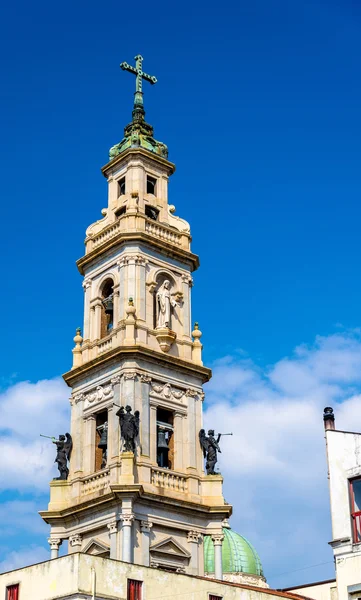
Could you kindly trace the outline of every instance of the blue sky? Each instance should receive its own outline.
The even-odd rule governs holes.
[[[48,472],[34,484],[33,480],[46,449],[34,444],[42,424],[52,432],[67,422],[67,392],[56,379],[70,367],[73,331],[82,321],[83,294],[75,260],[82,255],[85,230],[106,204],[106,182],[99,170],[107,161],[108,148],[119,141],[132,109],[133,78],[119,69],[119,63],[142,52],[146,71],[158,77],[157,86],[144,85],[147,119],[154,125],[156,138],[165,142],[178,169],[170,184],[170,199],[179,214],[191,222],[194,251],[200,254],[201,268],[195,275],[193,314],[203,332],[205,362],[215,368],[215,381],[209,387],[208,414],[211,419],[215,405],[224,411],[250,409],[250,425],[258,432],[257,406],[287,407],[290,421],[282,421],[287,433],[292,419],[292,407],[302,403],[309,417],[303,443],[311,434],[324,400],[339,402],[345,425],[361,387],[354,365],[361,353],[359,336],[361,296],[359,225],[360,221],[361,97],[361,11],[360,4],[352,0],[304,1],[287,0],[213,3],[185,1],[178,5],[163,2],[130,4],[110,2],[103,8],[96,2],[6,3],[0,13],[1,88],[0,93],[0,157],[2,209],[0,247],[2,258],[2,364],[0,383],[4,420],[1,431],[2,444],[10,444],[11,461],[2,461],[3,512],[17,525],[0,542],[0,561],[24,559],[32,542],[40,558],[46,534],[38,517],[23,519],[46,505]],[[243,437],[238,437],[240,471],[228,473],[229,500],[243,498],[233,523],[258,546],[267,573],[273,575],[332,560],[327,543],[330,538],[326,476],[321,430],[313,433],[318,471],[301,482],[312,481],[315,506],[308,507],[287,464],[280,480],[254,456],[250,439],[245,453]],[[308,373],[321,358],[327,362],[329,345],[336,345],[337,364],[342,371],[336,395],[324,393],[329,381],[317,373],[310,388]],[[302,556],[302,543],[287,533],[292,524],[291,506],[304,511],[304,531],[317,532],[314,554]],[[276,587],[330,576],[332,564],[269,580]],[[297,365],[298,390],[288,390],[282,364]],[[272,496],[272,510],[281,516],[266,526],[267,511],[262,500],[266,493]],[[263,457],[268,455],[272,444],[263,428],[259,433],[265,444]],[[290,449],[274,448],[275,468]],[[307,367],[294,348],[308,347]],[[316,461],[309,449],[302,457],[306,464]],[[230,384],[226,391],[217,384],[226,374]],[[265,395],[254,399],[261,380]],[[274,544],[283,551],[275,560]],[[283,376],[275,382],[273,376],[282,370]],[[274,408],[274,427],[280,416]],[[29,413],[37,417],[29,426]],[[289,477],[286,494],[283,479]],[[260,445],[255,432],[254,447]]]

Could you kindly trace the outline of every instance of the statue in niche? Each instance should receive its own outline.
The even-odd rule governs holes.
[[[102,451],[102,458],[101,469],[102,469],[106,468],[107,462],[107,454],[108,432],[108,422],[105,422],[104,424],[96,428],[100,433],[101,431],[101,437],[98,446]]]
[[[72,439],[71,434],[67,433],[64,435],[59,435],[59,440],[53,439],[53,443],[57,446],[57,454],[54,462],[57,463],[60,476],[54,479],[61,480],[67,480],[69,474],[69,470],[67,464],[70,459],[72,448]]]
[[[219,445],[221,434],[218,434],[217,441],[214,436],[215,433],[214,430],[208,430],[208,437],[206,436],[204,428],[199,431],[199,438],[200,442],[203,452],[204,458],[206,458],[206,469],[207,475],[216,475],[214,468],[217,462],[217,452],[221,452]]]
[[[119,417],[120,422],[121,436],[124,441],[124,451],[128,451],[135,452],[135,441],[139,433],[139,424],[140,420],[139,415],[139,411],[135,411],[133,416],[131,413],[132,409],[128,404],[125,408],[121,406],[115,415]]]
[[[165,280],[158,290],[157,295],[157,328],[170,328],[171,320],[171,308],[177,306],[177,302],[171,297],[170,290],[170,280]]]

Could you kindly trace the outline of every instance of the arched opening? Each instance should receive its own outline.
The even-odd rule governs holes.
[[[113,289],[114,283],[112,279],[107,279],[103,284],[101,291],[102,303],[101,324],[101,328],[100,337],[103,338],[107,336],[113,328],[114,316]]]

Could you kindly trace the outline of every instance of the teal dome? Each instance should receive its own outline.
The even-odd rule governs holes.
[[[254,575],[263,576],[263,571],[260,559],[254,547],[242,536],[232,530],[233,529],[223,528],[224,539],[222,546],[222,555],[223,573],[242,573]],[[214,548],[211,536],[204,536],[204,569],[207,574],[215,572],[214,563]]]

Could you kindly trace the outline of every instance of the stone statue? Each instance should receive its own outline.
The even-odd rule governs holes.
[[[60,435],[58,440],[54,439],[53,442],[57,448],[57,454],[54,462],[56,462],[59,470],[60,476],[54,479],[61,480],[67,480],[69,474],[69,470],[67,464],[70,459],[72,448],[72,439],[71,434],[67,433],[64,435]]]
[[[171,308],[177,306],[177,302],[171,298],[170,289],[170,284],[169,280],[165,280],[158,290],[157,295],[157,302],[158,312],[157,323],[157,327],[162,328],[170,328],[171,316]]]
[[[120,422],[121,436],[124,441],[124,451],[128,451],[135,452],[135,440],[139,433],[139,411],[135,411],[133,416],[131,413],[132,408],[128,405],[126,405],[124,413],[124,407],[120,407],[116,414],[119,418]]]
[[[214,430],[208,430],[208,438],[205,434],[205,430],[201,429],[199,433],[199,438],[201,446],[203,450],[203,454],[206,459],[206,469],[207,475],[212,475],[216,474],[214,468],[217,462],[217,451],[221,452],[219,445],[221,434],[218,434],[217,441],[214,436],[215,433]]]

